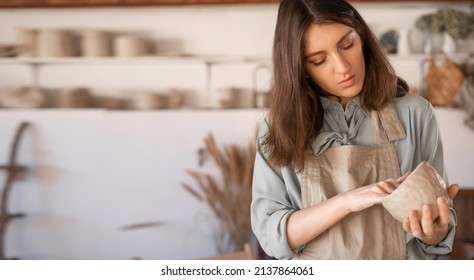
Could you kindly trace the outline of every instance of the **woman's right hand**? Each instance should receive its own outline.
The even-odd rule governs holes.
[[[406,174],[396,179],[392,179],[392,178],[372,184],[366,186],[360,187],[345,193],[343,196],[349,208],[349,212],[357,212],[365,209],[377,204],[381,203],[383,198],[391,193],[406,179],[410,172],[407,172]]]

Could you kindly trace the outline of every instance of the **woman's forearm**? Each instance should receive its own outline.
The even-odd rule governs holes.
[[[294,249],[312,240],[331,227],[350,213],[350,208],[343,201],[344,199],[342,195],[338,195],[325,201],[307,208],[294,212],[289,216],[286,229],[289,246]]]
[[[295,212],[289,216],[286,229],[289,246],[293,249],[297,248],[315,238],[352,212],[357,212],[363,210],[376,204],[380,204],[383,198],[389,194],[405,179],[407,174],[397,179],[390,179],[362,187],[357,188],[352,190],[335,196],[327,200],[307,208]]]

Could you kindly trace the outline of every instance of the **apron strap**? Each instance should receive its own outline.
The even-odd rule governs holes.
[[[374,144],[378,145],[396,141],[401,140],[406,138],[406,134],[404,129],[399,119],[393,103],[389,103],[388,105],[381,110],[377,111],[372,111],[371,114],[372,123],[373,139]]]

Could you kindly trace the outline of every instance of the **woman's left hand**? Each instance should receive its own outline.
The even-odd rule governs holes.
[[[409,212],[409,216],[403,222],[403,226],[404,230],[429,245],[437,245],[446,237],[451,217],[448,204],[442,196],[437,199],[437,204],[439,212],[439,217],[433,221],[432,214],[432,210],[430,205],[424,205],[423,204],[421,222],[416,210],[414,210]],[[451,199],[455,197],[459,189],[458,184],[453,184],[448,189],[448,194]]]

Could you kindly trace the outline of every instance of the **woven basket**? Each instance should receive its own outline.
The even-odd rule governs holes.
[[[464,80],[464,76],[461,70],[455,65],[452,62],[446,54],[444,54],[444,61],[442,65],[438,67],[435,64],[434,58],[431,56],[429,68],[426,80],[427,84],[427,92],[426,97],[434,106],[447,107],[454,107],[454,98]]]

